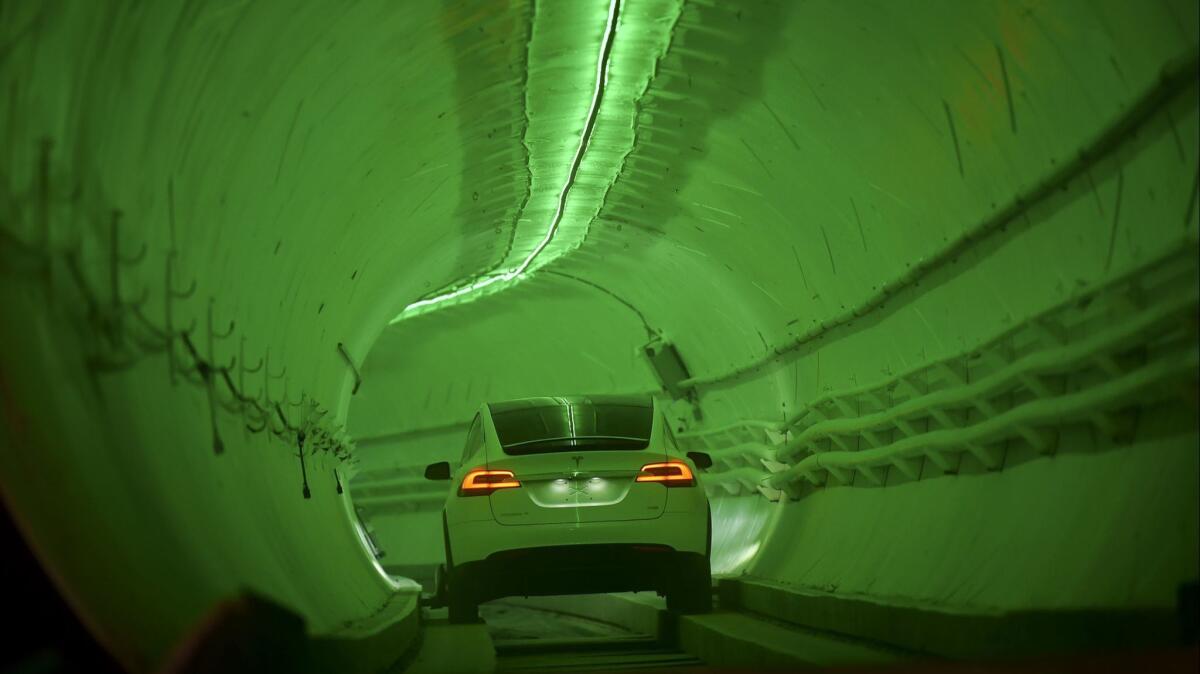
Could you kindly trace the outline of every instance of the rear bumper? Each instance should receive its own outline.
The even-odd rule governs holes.
[[[662,593],[681,588],[680,584],[698,578],[707,578],[708,556],[697,552],[680,552],[663,545],[619,544],[586,544],[519,549],[494,553],[484,560],[456,564],[451,572],[450,585],[452,593],[467,597],[473,602],[482,602],[506,596],[556,595],[651,590]]]
[[[705,509],[697,512],[667,512],[653,519],[609,522],[520,525],[501,525],[492,520],[451,523],[448,529],[449,563],[456,567],[487,560],[500,553],[517,550],[595,545],[651,545],[664,546],[676,552],[707,555],[709,543],[709,516]]]

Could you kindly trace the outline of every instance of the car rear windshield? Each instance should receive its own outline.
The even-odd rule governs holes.
[[[597,404],[589,402],[563,402],[559,404],[526,407],[491,413],[503,451],[510,456],[565,451],[594,450],[641,450],[648,446],[652,428],[653,408],[647,405],[621,404]]]

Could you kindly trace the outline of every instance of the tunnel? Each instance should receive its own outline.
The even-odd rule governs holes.
[[[278,671],[483,671],[521,668],[494,629],[505,611],[653,633],[690,666],[745,671],[771,667],[1104,661],[1194,667],[1200,534],[1197,369],[1200,18],[1195,0],[919,0],[495,0],[312,2],[0,2],[0,205],[0,491],[19,536],[90,637],[125,671],[180,671],[228,612],[287,625],[287,639],[254,641]],[[677,617],[646,594],[522,600],[483,609],[484,625],[447,626],[427,604],[443,548],[444,484],[423,479],[428,463],[460,460],[470,418],[486,402],[580,393],[652,396],[682,447],[713,457],[699,478],[711,505],[714,612]],[[542,654],[551,665],[573,657],[569,649]]]

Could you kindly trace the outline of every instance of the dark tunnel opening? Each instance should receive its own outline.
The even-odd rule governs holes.
[[[0,3],[0,276],[0,492],[12,520],[13,600],[47,616],[10,635],[11,666],[187,671],[236,665],[316,671],[510,671],[630,667],[711,670],[854,665],[882,669],[996,662],[995,667],[1194,667],[1200,488],[1197,313],[1200,222],[1199,13],[1195,0],[836,2],[644,0],[249,3],[113,2]],[[442,599],[455,593],[453,548],[503,553],[568,545],[563,528],[518,535],[515,517],[584,530],[625,515],[593,544],[637,546],[613,553],[624,579],[643,563],[619,555],[692,549],[670,537],[702,520],[714,610],[681,610],[667,591],[496,598],[481,605],[482,623],[450,624]],[[606,445],[593,472],[506,452],[486,405],[520,399],[650,399],[655,419],[642,462]],[[448,523],[471,468],[515,483],[499,497],[487,486],[462,525]],[[687,493],[698,515],[644,536],[630,505],[679,515]],[[672,461],[697,474],[675,487],[638,480]],[[622,496],[583,503],[581,475]],[[531,583],[552,569],[512,562]],[[442,461],[452,479],[426,479],[426,467]],[[556,479],[577,500],[550,502]]]

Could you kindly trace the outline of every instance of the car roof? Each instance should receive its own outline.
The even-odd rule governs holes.
[[[653,407],[653,398],[648,395],[570,395],[568,396],[551,396],[533,397],[487,403],[488,409],[493,413],[502,413],[515,410],[545,407],[561,407],[577,405]]]

